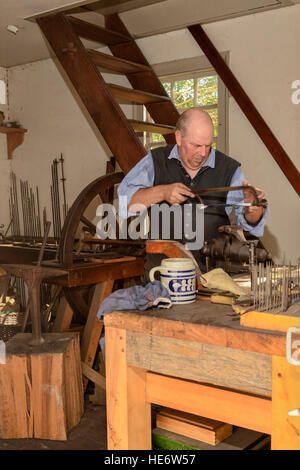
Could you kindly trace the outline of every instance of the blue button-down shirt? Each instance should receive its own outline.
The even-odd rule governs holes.
[[[134,193],[139,189],[152,187],[154,183],[154,166],[151,151],[136,164],[125,177],[120,184],[118,188],[119,201],[121,197],[126,198],[127,206],[123,204],[119,204],[119,213],[121,217],[126,218],[133,214],[127,211],[128,206]],[[254,236],[259,237],[263,235],[265,222],[269,209],[265,210],[262,218],[258,224],[254,226],[248,224],[244,216],[244,208],[237,206],[235,209],[235,225],[241,225],[245,231],[249,231]],[[242,202],[244,201],[243,192],[242,190],[228,191],[226,203],[231,204]],[[241,186],[243,181],[246,179],[240,165],[236,170],[231,179],[230,186]],[[212,168],[215,168],[215,149],[212,148],[208,158],[202,167],[208,166]],[[178,151],[177,144],[172,149],[168,157],[169,159],[174,158],[178,160],[182,163]],[[232,211],[232,206],[226,207],[225,208],[228,217]]]

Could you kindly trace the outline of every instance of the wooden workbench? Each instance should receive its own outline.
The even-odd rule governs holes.
[[[141,311],[120,311],[105,315],[107,415],[108,449],[151,449],[151,403],[176,409],[265,433],[271,434],[272,449],[299,449],[299,416],[288,416],[288,412],[299,407],[300,385],[300,367],[290,365],[285,358],[286,335],[282,332],[262,330],[241,326],[238,317],[226,316],[232,312],[229,307],[198,300],[187,306],[174,306],[168,310],[164,309]]]

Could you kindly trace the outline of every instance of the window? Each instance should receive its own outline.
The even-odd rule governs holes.
[[[212,146],[224,152],[226,151],[225,132],[225,88],[213,68],[208,69],[202,69],[197,71],[171,75],[161,76],[160,79],[165,89],[171,98],[180,113],[189,108],[195,106],[199,107],[209,113],[212,119],[214,126],[214,137]],[[151,134],[145,132],[143,141],[144,145],[148,151],[152,148],[166,144],[162,134]],[[144,107],[144,120],[153,122],[150,116]]]

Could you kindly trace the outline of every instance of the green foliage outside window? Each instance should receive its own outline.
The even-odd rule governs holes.
[[[218,101],[218,79],[217,75],[213,75],[215,76],[210,76],[199,78],[197,82],[197,104],[201,106],[213,105],[217,105]]]

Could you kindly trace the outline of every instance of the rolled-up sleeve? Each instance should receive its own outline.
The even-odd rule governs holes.
[[[263,236],[266,219],[270,211],[269,208],[263,210],[263,216],[259,222],[259,223],[254,226],[249,224],[245,218],[244,213],[244,207],[236,206],[235,211],[236,225],[241,225],[245,231],[247,231],[252,235],[258,237]],[[228,192],[227,199],[227,204],[232,204],[242,202],[244,202],[243,190],[237,190]],[[230,186],[241,186],[246,178],[240,166],[239,166],[232,177],[231,181]],[[226,212],[228,216],[231,212],[233,207],[226,207]]]
[[[151,152],[149,152],[146,156],[141,159],[128,173],[124,178],[120,184],[117,191],[118,195],[119,203],[119,215],[123,218],[127,218],[134,214],[127,211],[128,206],[135,192],[140,189],[152,187],[154,182],[154,167]]]

